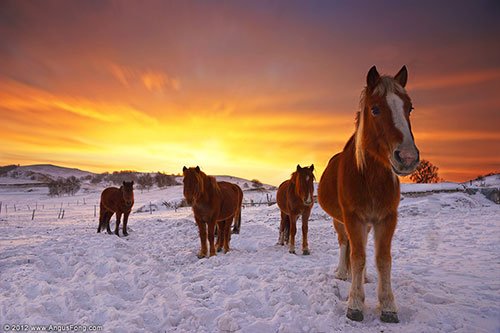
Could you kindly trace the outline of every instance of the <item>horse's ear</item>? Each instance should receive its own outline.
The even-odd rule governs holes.
[[[122,184],[123,186],[127,185],[125,183],[127,182],[123,181]]]
[[[131,186],[135,185],[134,184],[134,181],[131,181]]]
[[[200,172],[200,167],[198,166],[196,166],[196,171],[199,172]]]
[[[184,173],[188,170],[186,166],[184,166],[183,169],[183,173]]]
[[[370,88],[374,88],[380,78],[380,74],[379,74],[375,65],[371,67],[367,75],[367,86]]]
[[[300,171],[302,169],[299,163],[297,166],[297,169],[295,170]]]
[[[404,65],[396,75],[394,78],[403,88],[406,86],[408,77],[407,69],[405,65]]]
[[[314,171],[314,164],[311,164],[310,169],[312,171]]]

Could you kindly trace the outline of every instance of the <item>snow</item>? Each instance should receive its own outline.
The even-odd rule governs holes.
[[[286,247],[277,246],[279,211],[276,205],[246,206],[242,212],[241,233],[232,237],[230,253],[200,260],[196,256],[199,245],[198,232],[190,208],[167,209],[163,202],[181,202],[182,186],[135,193],[136,201],[129,222],[129,236],[125,238],[96,233],[98,223],[93,211],[103,187],[87,186],[88,191],[69,197],[48,198],[46,188],[20,189],[0,188],[0,200],[3,204],[0,217],[0,325],[11,324],[49,325],[58,324],[102,325],[105,332],[360,332],[500,332],[500,292],[500,207],[478,193],[471,195],[463,192],[437,193],[417,197],[407,196],[401,201],[398,226],[393,242],[393,261],[392,282],[401,324],[380,323],[376,295],[376,274],[373,251],[373,239],[369,239],[367,258],[369,283],[365,284],[366,297],[365,320],[359,324],[344,317],[350,282],[337,280],[334,276],[339,250],[330,219],[315,203],[309,225],[310,256],[290,255]],[[244,192],[244,201],[265,202],[267,194],[275,198],[275,190]],[[158,210],[137,212],[142,207],[148,207],[150,203],[157,205]],[[64,219],[57,219],[61,206],[65,211]],[[296,237],[299,249],[302,237],[300,231]],[[412,193],[413,185],[403,184]],[[450,185],[434,185],[448,190]]]

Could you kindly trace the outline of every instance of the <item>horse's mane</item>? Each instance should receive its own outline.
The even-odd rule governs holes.
[[[377,84],[374,88],[365,87],[362,92],[360,98],[360,110],[356,113],[355,124],[355,133],[354,137],[355,151],[356,164],[359,170],[362,171],[365,165],[365,161],[364,148],[362,142],[362,137],[364,129],[364,114],[366,111],[366,101],[369,96],[378,96],[380,97],[385,96],[390,93],[395,93],[406,94],[406,90],[391,76],[381,76]]]

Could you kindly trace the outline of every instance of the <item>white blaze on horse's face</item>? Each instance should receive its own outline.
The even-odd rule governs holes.
[[[389,158],[394,172],[399,175],[407,175],[413,172],[419,164],[419,152],[415,145],[408,122],[405,116],[404,103],[400,97],[394,93],[388,93],[386,97],[387,103],[391,111],[393,122],[396,128],[401,132],[403,139],[401,143],[393,149]]]

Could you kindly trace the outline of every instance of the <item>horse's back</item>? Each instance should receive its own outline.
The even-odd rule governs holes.
[[[323,210],[324,210],[331,216],[338,220],[341,220],[342,216],[339,200],[338,186],[339,178],[339,164],[342,158],[344,153],[342,152],[333,156],[330,160],[320,179],[318,190],[318,201]]]
[[[219,220],[226,219],[232,217],[241,207],[243,195],[241,188],[237,185],[229,182],[221,181],[216,183],[219,187],[221,195],[221,211],[219,215]]]
[[[104,189],[102,193],[101,194],[101,199],[100,203],[101,207],[105,208],[108,210],[112,211],[116,211],[118,208],[119,199],[121,198],[121,191],[119,188],[113,187],[109,187],[105,189]]]
[[[287,180],[280,184],[276,196],[277,204],[281,211],[286,212],[287,210],[287,195],[288,189],[290,185],[290,180]]]

